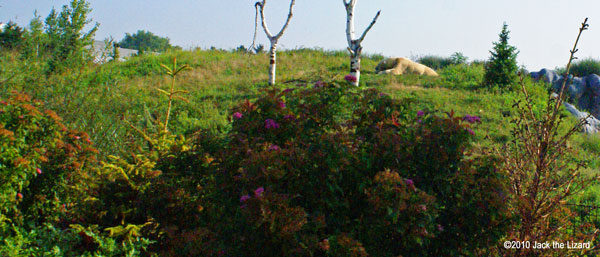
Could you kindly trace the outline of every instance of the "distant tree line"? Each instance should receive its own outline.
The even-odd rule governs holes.
[[[142,30],[138,30],[136,33],[132,34],[126,33],[125,37],[118,43],[119,47],[133,49],[137,50],[141,52],[163,52],[175,48],[181,48],[179,47],[175,47],[170,44],[170,39],[166,37],[161,37],[156,35],[151,32]]]

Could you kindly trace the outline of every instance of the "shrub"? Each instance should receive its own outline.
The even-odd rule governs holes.
[[[491,55],[490,58],[485,67],[484,83],[489,87],[498,87],[502,89],[511,89],[511,87],[517,83],[517,74],[518,68],[516,59],[518,52],[515,46],[508,45],[509,33],[508,26],[505,22],[501,32],[499,35],[499,41],[494,43],[494,47],[492,51],[490,51]]]
[[[570,74],[577,77],[584,77],[591,74],[600,74],[600,63],[599,61],[592,58],[585,58],[587,59],[578,60],[573,63],[570,68]],[[564,73],[564,68],[558,70],[559,72]]]
[[[282,91],[271,90],[253,103],[247,101],[232,111],[232,130],[227,136],[230,141],[220,155],[219,171],[215,175],[217,191],[213,195],[214,203],[220,203],[216,213],[219,218],[212,230],[218,238],[217,248],[227,255],[246,256],[258,251],[275,255],[384,256],[408,256],[473,254],[477,249],[492,245],[503,235],[508,215],[503,203],[505,189],[503,177],[495,171],[496,159],[467,157],[466,152],[472,132],[469,127],[480,120],[474,116],[456,117],[450,113],[444,116],[410,110],[407,102],[395,100],[374,90],[361,91],[318,81],[314,86],[289,89]]]
[[[84,199],[78,196],[77,188],[73,188],[88,167],[95,165],[97,152],[92,146],[89,136],[85,133],[74,130],[68,129],[60,122],[60,118],[54,112],[41,110],[41,102],[31,100],[29,96],[14,92],[12,97],[0,104],[0,141],[3,150],[0,154],[0,176],[1,182],[0,215],[16,224],[23,224],[24,220],[33,221],[39,224],[43,222],[56,222],[72,213],[66,210]]]

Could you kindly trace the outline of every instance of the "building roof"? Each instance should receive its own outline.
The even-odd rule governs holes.
[[[113,45],[107,45],[107,41],[94,40],[94,41],[91,47],[92,49],[92,53],[95,59],[94,62],[99,63],[103,63],[112,59],[111,55],[113,54]],[[124,61],[125,59],[135,55],[138,53],[138,50],[118,47],[119,61]]]

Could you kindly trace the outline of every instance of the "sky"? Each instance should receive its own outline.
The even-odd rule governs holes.
[[[531,71],[565,66],[580,26],[585,18],[589,16],[590,29],[582,35],[577,56],[581,58],[600,58],[600,1],[594,0],[358,0],[355,13],[356,19],[355,24],[358,35],[369,24],[378,10],[382,11],[378,21],[362,43],[364,53],[379,54],[390,57],[403,57],[414,58],[426,55],[449,56],[456,52],[461,52],[471,60],[484,60],[488,58],[504,22],[508,24],[510,35],[509,43],[519,49],[518,62]],[[188,49],[199,47],[205,49],[212,47],[231,49],[243,45],[247,47],[251,44],[254,31],[254,0],[91,0],[91,19],[101,24],[95,38],[101,40],[111,37],[119,41],[128,33],[145,30],[170,39],[172,44]],[[345,30],[346,13],[341,0],[297,0],[292,21],[279,42],[280,49],[317,48],[336,50],[346,49],[347,45]],[[27,26],[35,10],[45,19],[52,7],[60,9],[70,0],[0,0],[0,22],[14,21],[21,26]],[[268,0],[265,9],[269,29],[275,34],[283,25],[288,11],[290,0]],[[259,26],[258,42],[268,47],[269,42]]]

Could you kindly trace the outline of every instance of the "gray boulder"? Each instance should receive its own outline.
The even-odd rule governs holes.
[[[542,69],[538,72],[531,72],[530,75],[534,81],[543,81],[551,84],[551,86],[554,92],[559,92],[565,82],[565,94],[569,97],[569,101],[577,105],[577,107],[565,102],[564,104],[568,111],[579,118],[586,118],[589,113],[580,111],[578,110],[585,110],[590,112],[592,116],[587,119],[587,123],[584,127],[584,132],[589,133],[594,133],[598,131],[600,124],[599,117],[600,119],[600,76],[593,74],[583,77],[584,78],[569,76],[566,78],[551,70],[546,69]]]

